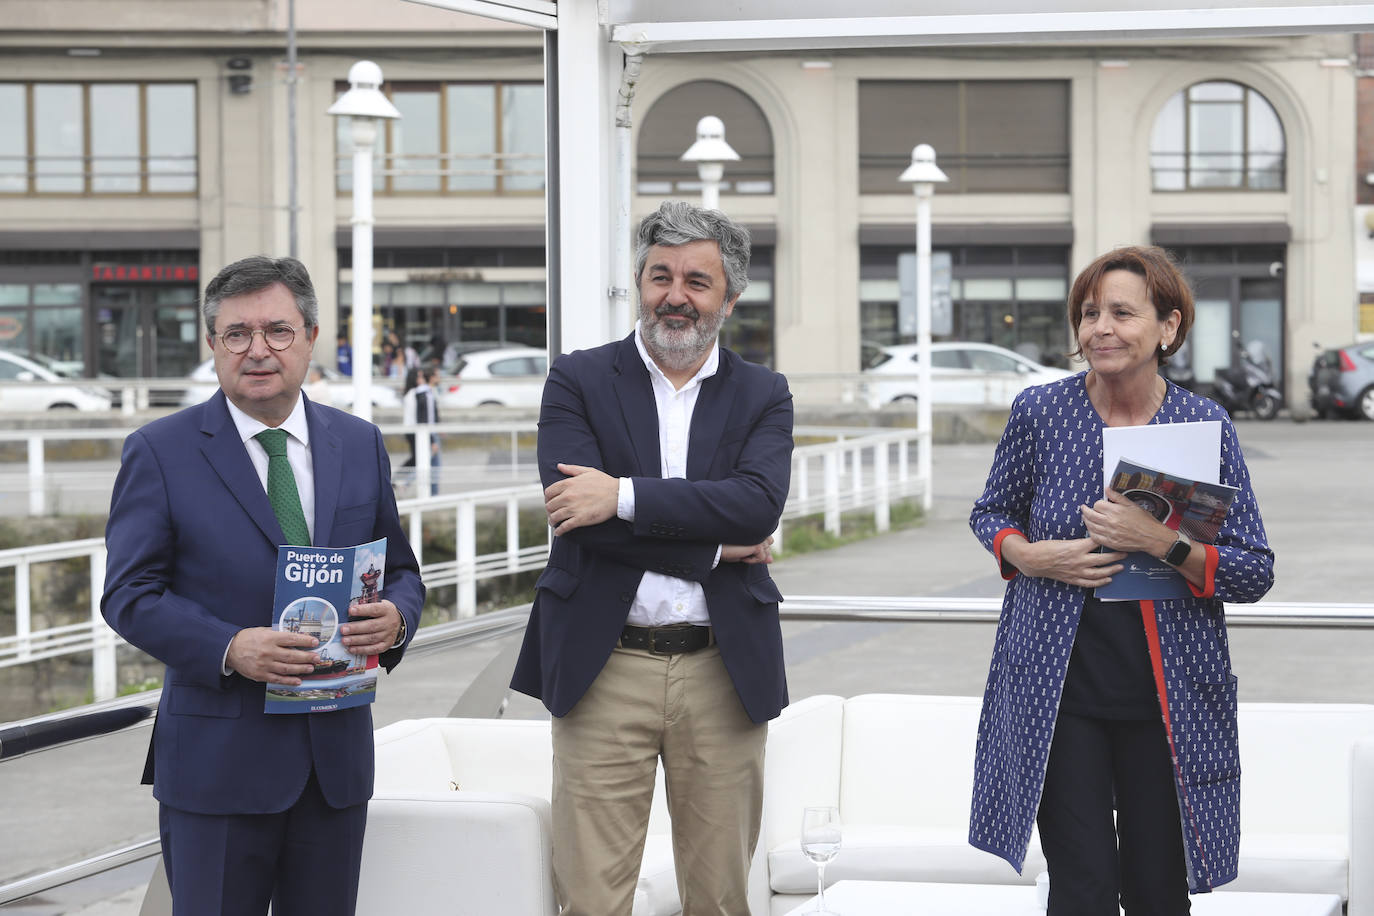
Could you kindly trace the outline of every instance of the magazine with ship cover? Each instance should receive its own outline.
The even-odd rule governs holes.
[[[354,655],[343,645],[340,627],[351,620],[350,609],[357,605],[377,602],[382,588],[386,554],[386,538],[366,544],[342,548],[280,546],[273,606],[273,629],[316,636],[319,644],[314,651],[320,660],[313,673],[303,676],[300,686],[267,684],[265,710],[269,714],[324,712],[364,705],[376,699],[378,657]]]
[[[1173,530],[1183,532],[1198,544],[1213,544],[1237,492],[1236,488],[1221,484],[1197,481],[1151,468],[1123,457],[1118,462],[1108,485]],[[1166,562],[1143,552],[1130,552],[1123,561],[1124,570],[1114,575],[1110,584],[1095,589],[1095,597],[1104,600],[1154,600],[1191,597],[1193,593],[1182,575]]]

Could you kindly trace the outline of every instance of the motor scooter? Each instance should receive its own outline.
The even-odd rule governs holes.
[[[1270,420],[1276,416],[1283,403],[1282,396],[1276,385],[1272,363],[1260,341],[1251,341],[1246,347],[1240,344],[1238,332],[1233,332],[1234,359],[1230,368],[1216,374],[1213,384],[1215,398],[1232,416],[1241,411],[1253,412],[1259,419]]]

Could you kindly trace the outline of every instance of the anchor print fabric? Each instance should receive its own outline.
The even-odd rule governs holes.
[[[1216,403],[1170,383],[1152,424],[1215,420],[1223,422],[1219,480],[1239,490],[1215,544],[1207,546],[1207,579],[1192,598],[1153,602],[1165,696],[1160,708],[1174,747],[1176,781],[1192,892],[1204,892],[1235,878],[1239,838],[1239,765],[1236,720],[1236,680],[1231,670],[1223,603],[1260,600],[1273,583],[1273,558],[1231,418]],[[1025,577],[1003,563],[1007,586],[988,675],[978,733],[968,842],[1022,869],[1037,813],[1060,696],[1087,590],[1050,579]],[[1079,509],[1102,496],[1102,421],[1087,396],[1084,372],[1070,378],[1027,389],[1015,400],[982,496],[976,502],[969,522],[976,536],[1001,564],[1000,540],[1013,530],[1033,541],[1086,537]]]

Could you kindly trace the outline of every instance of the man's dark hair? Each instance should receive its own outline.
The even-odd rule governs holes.
[[[215,332],[215,322],[223,299],[257,292],[278,283],[286,287],[292,294],[307,330],[318,324],[318,302],[308,271],[298,259],[287,257],[273,258],[263,255],[254,255],[227,265],[207,284],[202,305],[202,312],[207,333],[213,336]]]

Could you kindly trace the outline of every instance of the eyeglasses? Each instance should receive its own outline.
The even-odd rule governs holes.
[[[219,335],[219,339],[226,350],[234,355],[242,354],[248,351],[256,334],[262,334],[265,342],[272,350],[281,351],[290,347],[294,341],[297,329],[287,324],[276,324],[263,329],[233,328]]]

